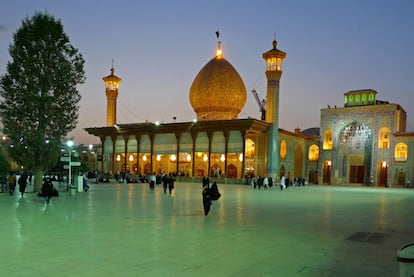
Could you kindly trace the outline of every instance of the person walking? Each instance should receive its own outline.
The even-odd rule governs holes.
[[[203,188],[202,195],[202,199],[204,212],[205,216],[207,216],[211,208],[212,201],[211,200],[211,191],[210,189],[206,184]]]
[[[24,195],[24,194],[27,184],[28,173],[26,172],[24,172],[20,177],[18,181],[19,187],[19,191],[21,194],[22,199]]]
[[[53,195],[53,188],[54,190],[53,184],[51,180],[51,178],[47,177],[42,185],[41,189],[41,193],[45,200],[46,204],[49,204],[50,200],[50,199]]]
[[[208,176],[204,176],[202,180],[202,187],[204,188],[205,185],[209,186],[210,181]]]
[[[269,187],[269,181],[268,177],[265,176],[263,179],[263,185],[264,189],[270,188]]]
[[[170,172],[168,180],[168,184],[169,194],[172,194],[172,190],[174,189],[174,184],[175,180],[171,173]]]
[[[8,177],[9,193],[11,195],[13,195],[14,192],[16,187],[16,177],[15,172],[11,171]]]
[[[221,196],[220,191],[219,193],[218,187],[216,182],[214,182],[210,189],[210,199],[213,200],[218,200]]]
[[[169,176],[165,173],[164,173],[162,178],[163,188],[164,194],[166,194],[168,186],[168,182]]]
[[[152,172],[154,173],[150,175],[149,180],[149,186],[151,191],[153,191],[155,187],[156,177],[155,172]]]
[[[282,176],[280,182],[280,188],[281,190],[286,189],[286,180],[285,176]]]

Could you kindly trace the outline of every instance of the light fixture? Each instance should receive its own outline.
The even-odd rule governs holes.
[[[327,164],[329,166],[331,166],[331,161],[328,161]]]
[[[161,159],[161,155],[157,155],[156,158],[157,161],[160,161]]]
[[[225,156],[223,153],[220,158],[220,159],[223,163],[225,160]]]
[[[130,161],[132,162],[134,159],[133,155],[131,154],[130,153],[129,160]]]
[[[146,161],[147,159],[146,155],[143,155],[143,161]]]
[[[208,158],[207,154],[204,154],[203,159],[204,163],[205,162],[209,159]]]
[[[186,158],[189,163],[191,160],[191,155],[189,154],[188,153]]]
[[[119,154],[116,156],[116,160],[119,162],[121,159],[120,155]]]
[[[386,161],[383,161],[382,164],[382,168],[386,168],[387,164]]]
[[[174,162],[175,160],[176,162],[176,155],[173,154],[173,156],[172,154],[170,160]]]
[[[242,152],[239,156],[239,159],[241,163],[243,160],[243,155]]]
[[[68,147],[72,147],[74,144],[75,143],[71,140],[68,140],[66,143],[66,144]]]

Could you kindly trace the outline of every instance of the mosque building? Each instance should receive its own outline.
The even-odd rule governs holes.
[[[116,102],[121,78],[115,76],[113,67],[110,75],[103,78],[106,87],[107,103],[107,126],[86,128],[87,133],[100,138],[101,144],[99,151],[101,158],[97,166],[97,171],[113,173],[122,172],[139,175],[151,173],[175,173],[181,181],[193,181],[204,176],[217,177],[228,183],[245,183],[247,176],[267,176],[278,179],[282,176],[292,179],[296,177],[304,177],[309,183],[334,184],[356,183],[376,186],[403,185],[414,174],[413,163],[410,159],[414,154],[414,134],[405,132],[406,114],[400,105],[378,101],[374,90],[351,91],[345,94],[345,104],[343,108],[330,108],[321,110],[321,127],[301,131],[298,127],[292,132],[279,128],[279,84],[282,73],[282,63],[287,54],[277,48],[277,40],[273,40],[271,49],[263,54],[266,66],[267,90],[265,112],[261,119],[238,117],[246,102],[246,89],[242,79],[235,68],[224,58],[219,40],[215,55],[196,75],[189,92],[189,99],[198,119],[190,122],[179,122],[158,124],[149,122],[126,124],[117,124],[116,119]]]

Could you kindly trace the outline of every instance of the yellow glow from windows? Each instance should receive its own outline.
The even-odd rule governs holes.
[[[285,140],[282,140],[280,144],[280,156],[283,160],[286,157],[287,153],[287,144]]]
[[[384,128],[380,128],[379,132],[378,141],[378,148],[389,148],[390,142],[390,129],[387,127],[382,127]]]
[[[323,149],[332,149],[333,147],[332,134],[332,130],[330,129],[328,129],[324,131],[323,144]]]
[[[407,144],[400,142],[402,143],[398,143],[395,147],[395,150],[394,157],[396,161],[406,161],[407,159],[407,155],[408,149]]]
[[[317,161],[319,158],[319,147],[316,145],[314,144],[310,146],[309,149],[308,157],[309,161]]]

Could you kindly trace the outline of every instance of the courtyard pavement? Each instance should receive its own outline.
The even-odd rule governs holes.
[[[2,259],[0,269],[0,276],[213,276],[383,276],[399,276],[399,265],[396,259],[397,250],[406,243],[414,242],[414,189],[320,186],[290,187],[282,192],[277,188],[259,190],[243,185],[218,185],[223,197],[214,203],[208,216],[204,216],[201,197],[202,186],[198,183],[176,183],[172,196],[164,193],[161,186],[156,186],[155,191],[150,191],[148,184],[92,184],[90,191],[72,196],[63,191],[47,205],[33,193],[26,193],[22,199],[16,192],[13,196],[0,192],[1,226],[0,230]]]

